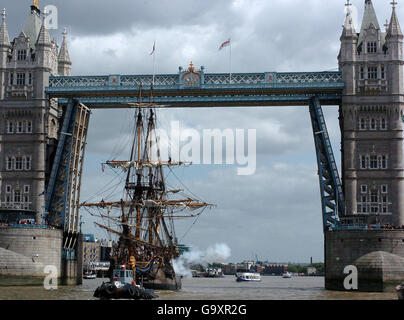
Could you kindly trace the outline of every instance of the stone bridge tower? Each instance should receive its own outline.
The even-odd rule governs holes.
[[[66,31],[60,51],[55,39],[51,40],[40,11],[38,1],[34,1],[22,32],[11,43],[6,24],[6,11],[2,12],[2,23],[0,31],[0,147],[0,210],[17,212],[23,217],[35,217],[37,224],[42,224],[42,214],[44,210],[45,190],[53,154],[56,147],[59,120],[61,112],[56,101],[49,101],[45,94],[45,88],[49,83],[49,75],[70,75],[71,63],[66,42]]]
[[[397,227],[404,225],[403,124],[404,97],[403,70],[403,36],[395,9],[396,1],[392,2],[393,8],[390,22],[386,22],[385,29],[381,29],[371,0],[366,0],[362,25],[359,33],[355,30],[349,10],[346,17],[341,38],[341,49],[338,59],[345,83],[345,89],[340,110],[340,123],[342,135],[342,168],[346,211],[341,220],[348,228],[325,232],[325,281],[326,289],[336,290],[389,291],[404,280],[404,230],[385,228],[387,224]],[[358,278],[358,288],[347,288],[345,283],[347,268],[356,267]]]
[[[37,0],[32,3],[23,31],[11,42],[6,23],[6,11],[2,12],[2,21],[0,29],[0,222],[14,223],[20,219],[35,219],[37,224],[42,225],[45,200],[45,190],[57,144],[59,123],[62,113],[56,100],[48,99],[44,90],[49,84],[49,77],[53,75],[70,75],[71,63],[67,47],[66,32],[63,33],[63,42],[59,50],[56,40],[51,40],[49,33],[45,26]],[[29,283],[43,285],[44,267],[49,265],[56,266],[58,279],[63,283],[81,284],[82,278],[81,256],[82,257],[81,241],[77,244],[75,257],[67,257],[63,252],[63,230],[26,226],[0,228],[0,259],[7,268],[0,268],[0,283],[3,279],[12,284]]]
[[[404,92],[403,75],[403,36],[397,16],[394,2],[390,22],[385,24],[385,30],[381,29],[371,0],[366,0],[361,29],[358,34],[354,28],[349,11],[345,21],[341,38],[341,50],[338,59],[346,86],[342,102],[341,114],[343,181],[346,203],[346,218],[353,222],[361,222],[389,224],[396,226],[404,226],[404,194],[403,131]]]

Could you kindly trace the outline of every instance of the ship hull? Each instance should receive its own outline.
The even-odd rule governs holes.
[[[143,287],[147,289],[160,290],[168,290],[173,291],[180,290],[182,287],[182,282],[181,277],[177,275],[173,278],[169,278],[165,276],[164,271],[163,273],[160,269],[159,271],[154,279],[144,279],[143,283]]]

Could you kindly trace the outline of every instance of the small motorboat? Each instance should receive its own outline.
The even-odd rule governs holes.
[[[97,277],[96,272],[91,270],[88,270],[84,272],[83,277],[85,279],[96,279]]]
[[[292,275],[288,272],[287,272],[283,274],[282,277],[283,278],[292,278]]]
[[[397,294],[398,296],[398,300],[404,300],[404,283],[396,287]]]
[[[149,300],[153,299],[157,297],[152,289],[146,289],[135,283],[133,279],[133,270],[126,270],[125,266],[123,266],[113,270],[113,281],[109,282],[103,282],[101,286],[96,289],[94,293],[94,297],[99,298],[104,300],[109,299],[120,299]]]

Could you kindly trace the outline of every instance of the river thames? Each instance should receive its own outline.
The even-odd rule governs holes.
[[[262,277],[262,281],[258,283],[237,283],[234,276],[226,276],[223,278],[183,278],[183,289],[179,291],[156,291],[159,300],[397,300],[397,295],[394,293],[372,293],[342,292],[328,291],[324,289],[324,277],[294,277],[290,279],[285,279],[281,277],[271,277],[273,276]],[[94,280],[83,280],[83,284],[79,286],[65,287],[61,286],[56,290],[46,290],[42,287],[0,287],[0,300],[94,300],[93,294],[97,286],[108,279],[96,279]]]

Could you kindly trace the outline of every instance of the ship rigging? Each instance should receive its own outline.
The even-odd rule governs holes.
[[[171,167],[178,166],[187,166],[191,163],[161,159],[160,153],[159,140],[156,133],[156,112],[153,104],[142,104],[141,88],[139,94],[139,103],[134,104],[135,114],[135,123],[129,160],[110,160],[102,164],[103,170],[105,166],[124,173],[124,197],[118,201],[85,202],[79,205],[93,215],[107,221],[107,225],[96,222],[97,226],[119,237],[117,248],[114,252],[114,258],[117,265],[127,265],[129,269],[133,271],[133,280],[147,287],[161,289],[171,289],[180,287],[171,262],[179,256],[174,226],[174,219],[191,218],[198,218],[206,208],[211,208],[213,205],[190,196],[178,189],[167,190],[163,168],[168,168],[172,172]],[[93,213],[94,208],[99,213]]]

